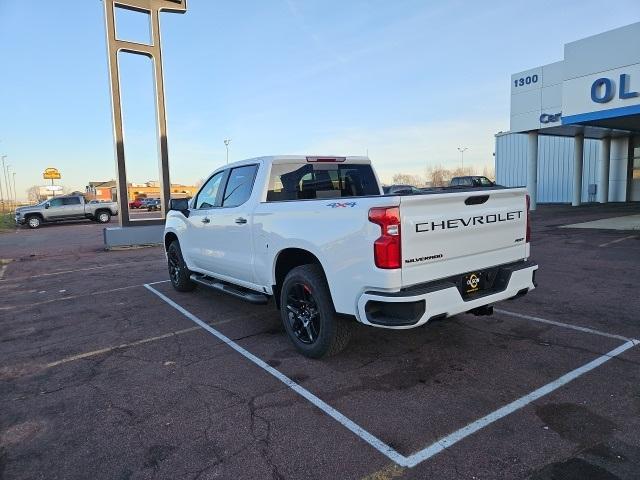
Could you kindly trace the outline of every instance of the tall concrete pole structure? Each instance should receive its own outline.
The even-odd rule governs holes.
[[[611,153],[611,137],[604,137],[601,142],[601,151],[598,176],[597,197],[597,201],[600,203],[608,203],[609,181],[609,177]]]
[[[584,142],[584,135],[582,133],[574,135],[574,163],[573,186],[572,206],[580,206],[582,199],[582,188],[583,166]]]
[[[155,87],[156,117],[160,181],[161,189],[160,194],[163,211],[167,214],[170,197],[170,185],[167,137],[167,127],[165,103],[159,15],[161,11],[180,13],[187,12],[186,0],[103,0],[108,51],[113,127],[117,173],[117,184],[120,227],[163,225],[165,219],[132,220],[129,214],[128,203],[128,196],[121,97],[121,91],[118,61],[118,56],[120,52],[146,56],[153,60],[154,85],[149,88]],[[150,45],[118,39],[116,35],[116,12],[118,8],[149,15],[151,35]],[[121,239],[127,235],[120,235]]]
[[[536,210],[537,206],[537,196],[538,174],[538,131],[532,131],[528,133],[528,145],[527,168],[527,187],[530,200],[530,210]]]

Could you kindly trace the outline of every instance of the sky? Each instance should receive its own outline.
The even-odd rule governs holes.
[[[509,129],[510,74],[563,59],[563,44],[640,20],[640,2],[619,0],[614,3],[580,0],[498,1],[356,0],[279,0],[231,1],[189,0],[186,14],[163,13],[161,18],[171,182],[192,184],[225,163],[224,138],[230,138],[229,161],[272,154],[368,155],[384,181],[390,181],[394,173],[423,174],[428,166],[459,167],[459,147],[467,147],[464,162],[480,169],[493,164],[494,134]],[[0,152],[16,174],[18,198],[25,198],[29,186],[43,184],[42,170],[54,166],[62,172],[61,185],[82,191],[88,182],[116,178],[103,9],[101,0],[69,0],[63,3],[40,0],[0,0]],[[141,182],[158,178],[150,60],[125,54],[121,62],[128,181]],[[118,17],[118,34],[133,41],[145,32],[145,18],[136,13]]]

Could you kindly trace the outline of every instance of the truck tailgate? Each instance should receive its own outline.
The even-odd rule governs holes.
[[[525,240],[527,216],[526,188],[480,190],[407,196],[401,196],[400,207],[402,244],[402,283],[404,287],[517,261],[529,257],[529,247]]]

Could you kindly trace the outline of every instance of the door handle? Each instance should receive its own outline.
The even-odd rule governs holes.
[[[246,224],[247,222],[248,221],[244,218],[240,217],[235,220],[236,225],[237,224]]]
[[[210,219],[208,217],[204,217],[201,221],[206,224],[210,223]]]

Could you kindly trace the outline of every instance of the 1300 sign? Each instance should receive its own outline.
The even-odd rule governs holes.
[[[521,87],[525,85],[527,85],[534,84],[538,82],[538,76],[539,75],[535,74],[533,75],[519,78],[514,80],[514,86],[517,87]]]

